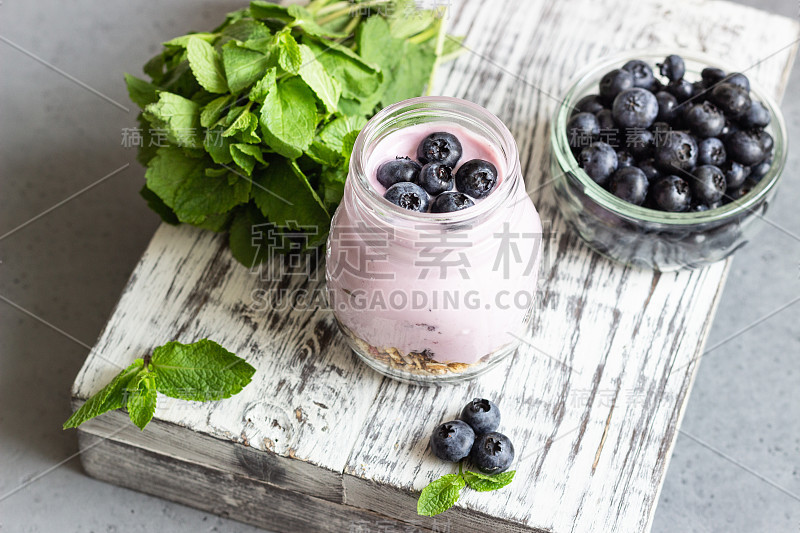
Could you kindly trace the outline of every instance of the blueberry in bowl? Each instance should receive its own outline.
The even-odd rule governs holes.
[[[764,225],[761,217],[775,193],[786,163],[787,141],[785,123],[776,103],[758,85],[753,77],[702,55],[673,50],[629,52],[596,62],[577,76],[556,112],[551,130],[551,167],[557,204],[569,225],[595,250],[623,264],[663,271],[702,267],[726,258],[743,245]],[[609,133],[616,134],[616,142],[608,141]]]

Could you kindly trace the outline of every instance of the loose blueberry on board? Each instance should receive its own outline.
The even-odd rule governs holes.
[[[744,74],[738,73],[732,73],[726,77],[726,83],[732,84],[740,87],[747,92],[751,91],[750,90],[750,83],[748,78]]]
[[[675,117],[675,109],[678,105],[678,101],[676,97],[667,91],[660,91],[655,95],[658,103],[659,109],[657,116],[657,120],[661,122],[671,122]]]
[[[750,106],[743,115],[740,120],[742,127],[747,128],[763,128],[769,125],[771,118],[768,109],[760,102],[756,101],[752,101]]]
[[[612,102],[619,93],[623,91],[634,87],[634,76],[626,70],[620,69],[615,69],[605,74],[601,79],[599,83],[599,89],[601,98],[608,102]]]
[[[595,140],[600,133],[600,126],[596,116],[594,114],[586,112],[582,112],[573,116],[567,123],[567,133],[569,145],[575,150],[579,150],[590,145],[593,140]]]
[[[750,130],[740,130],[729,136],[726,140],[726,148],[728,157],[736,161],[745,165],[754,165],[760,162],[765,158],[767,154],[764,148],[762,139],[758,132]]]
[[[421,169],[415,181],[419,185],[427,192],[431,195],[436,195],[449,190],[453,189],[454,179],[451,167],[438,163],[427,163]]]
[[[489,400],[480,398],[475,398],[463,407],[460,419],[470,425],[477,435],[493,432],[497,429],[500,423],[500,413],[497,405]]]
[[[694,202],[699,203],[712,204],[722,199],[725,193],[727,186],[723,172],[718,167],[711,165],[704,165],[696,168],[689,179],[690,186],[692,191],[692,198]]]
[[[679,102],[685,102],[694,96],[694,85],[690,82],[684,79],[679,79],[681,80],[671,81],[667,87],[667,91],[674,95]]]
[[[648,179],[642,170],[636,167],[627,167],[620,169],[611,176],[609,183],[609,191],[616,196],[626,201],[640,206],[644,201],[646,197],[648,189]]]
[[[716,84],[722,81],[726,76],[725,72],[721,69],[713,67],[707,67],[702,70],[701,75],[702,79],[705,83],[706,87],[711,87]]]
[[[387,189],[384,198],[398,206],[411,211],[426,212],[429,204],[429,197],[426,191],[417,184],[409,182],[398,182]]]
[[[725,82],[716,85],[711,91],[710,100],[726,114],[731,118],[737,118],[747,111],[751,104],[751,100],[749,94],[741,87]]]
[[[399,182],[408,182],[414,180],[418,175],[422,167],[416,162],[407,157],[400,157],[383,163],[377,168],[377,179],[380,184],[387,188]]]
[[[701,104],[690,105],[684,117],[687,125],[698,137],[714,137],[720,134],[725,125],[725,117],[721,111],[708,101]]]
[[[651,185],[650,190],[650,196],[655,205],[661,210],[671,212],[682,212],[689,209],[691,202],[691,193],[689,184],[683,179],[674,175],[669,175],[661,178]]]
[[[473,445],[470,455],[471,462],[482,472],[489,474],[495,474],[505,471],[512,464],[514,457],[514,448],[508,437],[501,433],[495,432],[490,432],[478,436]]]
[[[643,172],[650,183],[651,183],[657,179],[662,175],[655,165],[655,161],[653,158],[649,158],[639,162],[637,166]]]
[[[602,142],[595,142],[581,151],[577,159],[580,167],[597,183],[601,185],[605,184],[611,174],[617,170],[618,162],[617,154],[609,144]]]
[[[721,169],[723,171],[726,181],[726,183],[729,189],[736,189],[742,186],[746,179],[751,174],[751,167],[743,165],[733,160],[728,160]]]
[[[665,137],[656,147],[655,154],[655,161],[659,168],[666,170],[673,169],[686,170],[690,170],[696,166],[698,154],[698,147],[694,138],[690,135],[681,131],[671,131]]]
[[[455,180],[456,188],[458,191],[478,199],[488,196],[496,185],[498,176],[496,167],[490,162],[479,159],[474,159],[463,164],[457,171]]]
[[[451,192],[440,193],[431,203],[430,210],[433,213],[444,213],[453,212],[468,208],[474,205],[474,201],[468,196],[459,192]]]
[[[586,112],[596,114],[603,110],[604,106],[600,100],[600,96],[592,94],[582,97],[575,105],[576,112]]]
[[[685,73],[685,64],[683,60],[680,56],[672,54],[666,57],[663,63],[657,64],[659,68],[661,75],[667,77],[670,81],[674,81],[682,79]]]
[[[724,144],[721,140],[715,137],[710,137],[702,140],[698,145],[698,165],[712,165],[720,167],[726,162],[727,156]]]
[[[636,162],[633,156],[629,152],[624,150],[617,151],[617,167],[618,169],[627,167],[634,166]]]
[[[445,132],[435,132],[426,137],[419,145],[417,151],[417,159],[423,164],[437,162],[449,167],[455,168],[463,153],[462,146],[460,142],[453,134]]]
[[[636,87],[640,87],[645,89],[652,90],[655,79],[652,68],[644,61],[640,60],[630,60],[621,68],[633,74],[634,86]]]
[[[440,459],[452,462],[458,462],[469,455],[475,441],[475,434],[472,428],[466,423],[460,420],[453,420],[439,425],[433,432],[430,439],[430,446],[434,455]]]
[[[649,128],[653,123],[658,115],[659,107],[655,95],[648,90],[637,87],[625,90],[619,93],[614,100],[612,109],[614,121],[623,128]]]

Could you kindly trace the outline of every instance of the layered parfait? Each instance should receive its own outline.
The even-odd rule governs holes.
[[[333,313],[357,354],[375,369],[394,377],[418,381],[460,379],[477,374],[515,349],[523,338],[535,294],[541,243],[541,222],[521,178],[516,147],[507,129],[494,117],[478,106],[456,99],[424,98],[400,103],[377,115],[358,137],[342,203],[334,218],[327,254],[327,281]],[[446,106],[447,112],[435,109],[437,103]]]

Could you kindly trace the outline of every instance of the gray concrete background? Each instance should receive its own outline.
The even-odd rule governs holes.
[[[0,531],[19,532],[259,531],[249,526],[97,481],[84,475],[74,455],[77,449],[75,433],[59,429],[69,414],[69,388],[91,345],[107,319],[129,275],[159,222],[136,195],[144,177],[132,150],[121,148],[121,128],[135,127],[135,106],[128,101],[121,72],[139,73],[142,63],[158,50],[158,43],[188,30],[213,27],[224,13],[246,3],[240,0],[145,2],[74,2],[6,0],[0,3],[0,125],[0,236],[129,162],[131,166],[0,241],[0,499]],[[800,406],[797,382],[800,342],[799,305],[781,309],[800,295],[800,240],[770,227],[736,256],[708,345],[717,347],[702,362],[656,513],[654,532],[800,532]],[[791,152],[785,183],[768,216],[773,223],[797,235],[800,231],[797,209],[800,191],[795,170],[800,166],[800,150]],[[792,139],[800,139],[800,71],[795,68],[783,105]],[[12,42],[128,107],[131,113],[120,110],[14,47]],[[745,1],[749,4],[797,18],[798,0]],[[3,496],[25,482],[31,483],[8,497]]]

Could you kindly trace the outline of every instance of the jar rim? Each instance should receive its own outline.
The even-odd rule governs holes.
[[[409,99],[387,106],[371,118],[360,132],[354,144],[349,168],[348,183],[357,192],[356,196],[368,202],[373,212],[382,218],[395,217],[408,222],[437,223],[446,225],[468,222],[488,213],[500,206],[510,196],[521,177],[519,157],[516,143],[511,133],[501,120],[483,107],[464,99],[444,96],[424,96]],[[477,121],[491,130],[497,135],[498,147],[505,160],[505,174],[495,190],[485,198],[470,208],[448,213],[422,213],[405,209],[386,200],[372,185],[367,175],[367,148],[384,129],[406,116],[421,110],[457,115]]]
[[[610,55],[583,68],[570,83],[568,91],[553,115],[551,134],[551,148],[562,172],[573,177],[583,186],[585,194],[598,205],[624,218],[651,223],[673,226],[693,226],[698,224],[723,222],[753,212],[769,194],[779,181],[786,163],[788,143],[785,121],[777,103],[759,84],[750,79],[751,93],[768,109],[771,119],[769,128],[774,140],[774,159],[769,171],[748,194],[721,207],[701,212],[668,212],[651,209],[627,202],[617,197],[592,180],[579,165],[569,146],[566,125],[575,102],[584,95],[583,91],[595,84],[608,69],[619,68],[628,60],[640,59],[651,63],[677,51],[673,49],[658,48],[643,50],[629,50],[623,53]],[[677,50],[687,62],[687,72],[700,73],[690,67],[693,62],[704,66],[721,68],[726,72],[737,72],[705,54]]]

